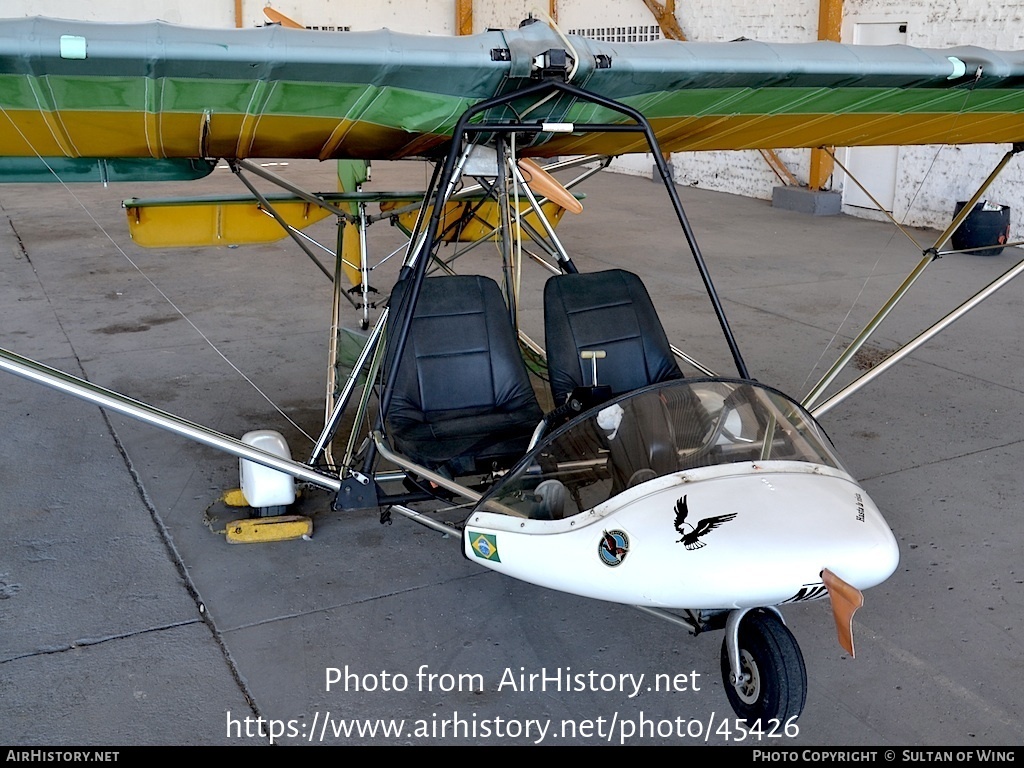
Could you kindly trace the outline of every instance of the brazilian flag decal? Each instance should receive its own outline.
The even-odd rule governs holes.
[[[501,562],[498,551],[496,536],[488,534],[478,533],[470,531],[469,534],[470,545],[476,556],[486,560]]]

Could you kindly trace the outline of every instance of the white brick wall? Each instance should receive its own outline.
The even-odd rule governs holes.
[[[818,10],[817,0],[694,0],[677,4],[677,17],[688,38],[695,41],[714,42],[728,41],[743,37],[776,43],[805,42],[817,39],[817,27],[815,22]]]
[[[1024,47],[1024,7],[1017,3],[994,5],[983,0],[908,0],[895,4],[879,0],[846,0],[844,11],[844,40],[851,36],[854,23],[901,19],[908,22],[907,43],[919,47],[943,48],[969,44],[997,50],[1012,50]],[[932,147],[901,147],[897,169],[897,184],[893,216],[909,225],[943,228],[951,218],[955,203],[970,196],[1009,147],[989,146]],[[987,195],[989,199],[1010,205],[1012,209],[1011,239],[1024,239],[1024,157],[1012,160]]]
[[[742,37],[780,43],[816,41],[818,0],[766,0],[762,2],[747,0],[690,0],[677,5],[677,18],[688,39],[707,42],[724,42]],[[673,175],[679,184],[767,199],[771,198],[773,188],[781,182],[757,151],[725,152],[677,153],[672,156]],[[624,173],[650,175],[654,159],[646,155],[622,157],[614,162],[612,168]],[[810,153],[802,150],[781,150],[778,154],[798,178],[807,179]],[[561,0],[560,7],[584,3],[584,0]],[[638,5],[646,13],[642,0],[630,0],[621,5]],[[592,18],[599,18],[600,6],[594,6],[591,14]]]
[[[269,4],[282,13],[300,23],[309,26],[349,26],[354,30],[372,30],[385,27],[402,32],[436,34],[455,34],[455,0],[377,0],[371,3],[360,0],[272,0]],[[35,16],[109,22],[142,22],[156,19],[184,25],[219,28],[235,26],[235,0],[147,0],[128,4],[117,0],[0,0],[0,17]],[[267,22],[262,10],[267,1],[243,0],[243,27],[254,27]]]
[[[908,45],[941,48],[970,44],[998,50],[1024,48],[1024,5],[1016,3],[994,6],[984,0],[905,0],[895,3],[888,0],[846,0],[844,7],[843,42],[851,40],[854,23],[906,21]],[[903,147],[899,152],[893,216],[909,225],[943,228],[951,218],[955,202],[969,197],[1009,147],[1003,146]],[[772,42],[804,42],[817,40],[817,0],[770,0],[766,2],[692,0],[678,5],[677,17],[690,40],[723,41],[742,36]],[[671,158],[676,180],[681,184],[769,199],[779,180],[757,152],[712,152],[708,153],[677,153]],[[1011,238],[1024,240],[1024,157],[1011,161],[986,197],[1013,207]],[[797,178],[807,181],[809,168],[808,150],[783,150],[778,153]],[[627,173],[650,175],[653,163],[650,156],[619,158],[612,168]],[[882,214],[845,206],[847,214],[883,219]],[[830,188],[842,191],[842,172],[838,168]]]

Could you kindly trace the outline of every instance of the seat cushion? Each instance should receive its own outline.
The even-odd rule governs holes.
[[[433,468],[449,462],[454,469],[522,454],[536,425],[542,417],[500,289],[493,280],[479,276],[449,276],[424,279],[386,420],[396,448],[417,462]],[[399,328],[409,285],[405,280],[393,290],[391,303],[397,309],[389,328]],[[385,365],[394,365],[394,343],[390,337]]]
[[[683,377],[646,289],[637,276],[623,270],[609,270],[603,272],[554,276],[547,281],[544,292],[545,334],[551,388],[556,404],[562,404],[574,387],[593,385],[590,362],[580,360],[579,352],[587,350],[604,350],[607,357],[597,360],[598,384],[611,386],[613,395],[625,393],[651,384]]]

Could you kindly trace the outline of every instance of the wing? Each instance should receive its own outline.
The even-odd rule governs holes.
[[[405,35],[391,32],[325,33],[273,27],[245,30],[194,29],[164,24],[109,25],[34,19],[0,21],[0,157],[121,158],[291,157],[384,159],[433,154],[443,146],[460,114],[471,104],[529,82],[534,56],[566,45],[545,25],[458,38]],[[571,36],[571,54],[578,64],[572,82],[637,108],[651,120],[665,151],[895,144],[1009,142],[1024,140],[1024,52],[1000,53],[971,48],[937,51],[896,46],[874,47],[820,43],[779,46],[755,42],[608,44]],[[635,134],[556,135],[540,133],[529,152],[543,156],[590,153],[617,154],[642,149]],[[622,122],[619,115],[563,95],[536,105],[515,105],[543,122]]]
[[[614,539],[608,532],[604,532],[603,537],[602,545],[607,551],[614,552],[616,547],[616,544]]]
[[[685,496],[678,500],[677,501],[675,507],[676,513],[674,525],[678,532],[684,533],[683,528],[688,512],[686,496]]]
[[[699,521],[690,537],[694,540],[698,539],[703,535],[715,529],[724,523],[733,520],[736,516],[736,512],[723,515],[715,516],[709,518],[705,518]]]
[[[701,537],[718,527],[722,524],[730,521],[736,517],[735,513],[728,514],[701,519],[691,532],[687,534],[680,540],[688,550],[699,549],[705,546],[704,542],[700,541]]]

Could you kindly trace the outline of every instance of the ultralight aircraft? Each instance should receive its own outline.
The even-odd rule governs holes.
[[[264,540],[309,532],[309,521],[284,514],[295,498],[295,480],[332,491],[335,510],[383,509],[460,538],[466,558],[497,571],[557,590],[632,605],[693,632],[724,628],[721,663],[729,703],[748,722],[786,724],[803,711],[807,686],[805,662],[778,606],[830,597],[841,643],[852,654],[852,618],[865,590],[888,579],[898,564],[897,542],[876,506],[843,466],[815,418],[904,357],[1019,273],[1019,264],[861,378],[823,401],[827,389],[973,208],[995,176],[1024,145],[1024,53],[736,42],[615,44],[564,35],[543,23],[456,39],[377,32],[330,35],[278,27],[233,31],[19,19],[0,22],[0,169],[6,181],[199,179],[224,159],[251,192],[242,198],[125,201],[132,236],[142,244],[237,243],[261,239],[264,222],[287,231],[334,282],[334,327],[324,428],[309,459],[297,462],[279,433],[257,429],[238,440],[0,349],[0,368],[235,455],[241,460],[241,491],[255,516],[238,524],[237,539]],[[1008,142],[1012,149],[878,314],[802,402],[757,381],[745,362],[663,157],[674,150]],[[616,154],[650,152],[736,369],[721,376],[669,342],[644,284],[626,268],[581,273],[554,231],[558,216],[579,206],[572,188]],[[400,277],[378,317],[365,232],[371,218],[393,221],[409,232]],[[364,160],[426,158],[435,168],[427,192],[362,193]],[[287,183],[249,161],[257,157],[344,160],[340,192],[314,193]],[[518,329],[521,268],[529,260],[552,272],[544,290],[544,344]],[[457,256],[485,241],[498,244],[504,279],[456,273]],[[341,309],[348,299],[369,333],[352,361],[341,361]],[[457,531],[429,516],[435,501],[462,501],[472,508]],[[311,244],[301,227],[330,215],[339,223],[334,247]],[[263,196],[247,180],[252,174],[281,184],[282,196]],[[546,378],[552,405],[542,409],[530,373]],[[331,447],[346,413],[354,424],[340,452]],[[575,168],[581,175],[562,185],[549,174]],[[442,243],[456,243],[455,257],[441,258]]]

